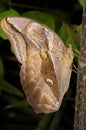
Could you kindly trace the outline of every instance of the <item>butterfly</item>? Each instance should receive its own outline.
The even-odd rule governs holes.
[[[18,61],[21,63],[20,76],[21,83],[26,96],[28,102],[36,113],[49,113],[53,112],[58,111],[61,105],[64,96],[69,87],[72,69],[73,57],[74,57],[73,52],[71,45],[66,46],[58,35],[52,30],[43,24],[38,22],[38,21],[28,18],[22,17],[6,17],[8,18],[4,18],[1,22],[1,27],[8,37],[9,40],[14,51],[14,53]]]

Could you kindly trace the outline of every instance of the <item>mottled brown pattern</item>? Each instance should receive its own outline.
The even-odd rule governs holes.
[[[18,60],[21,64],[20,76],[22,85],[28,101],[30,105],[31,105],[35,112],[40,113],[47,113],[54,112],[58,110],[61,104],[64,95],[68,89],[71,75],[71,68],[73,60],[73,54],[72,47],[70,46],[66,47],[58,35],[50,29],[44,25],[37,22],[37,21],[30,19],[19,17],[10,17],[6,18],[1,21],[1,26],[4,31],[7,35],[9,39],[14,50],[14,52]]]

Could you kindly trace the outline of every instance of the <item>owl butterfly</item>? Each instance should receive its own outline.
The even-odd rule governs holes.
[[[47,113],[54,112],[58,110],[61,104],[64,95],[68,89],[71,75],[73,58],[73,54],[72,47],[70,46],[65,46],[63,42],[57,34],[50,29],[44,25],[34,20],[21,17],[7,17],[1,21],[1,27],[7,35],[16,56],[16,57],[21,64],[20,77],[21,81],[27,100],[32,107],[35,112],[38,113]]]

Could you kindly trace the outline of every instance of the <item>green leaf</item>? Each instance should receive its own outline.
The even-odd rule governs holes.
[[[4,69],[2,59],[0,57],[0,78],[3,78],[4,74]]]
[[[19,16],[19,13],[16,11],[12,9],[8,10],[2,13],[0,13],[0,22],[3,18],[7,17],[12,16]],[[7,37],[1,28],[0,29],[0,37],[1,37],[6,40],[7,39],[9,39]]]
[[[3,91],[10,94],[23,98],[21,97],[24,97],[23,93],[18,89],[4,80],[0,79],[0,89],[2,93]]]
[[[45,24],[47,26],[54,30],[55,30],[55,20],[53,16],[53,15],[45,13],[38,11],[31,11],[27,12],[23,14],[22,15],[22,16],[34,19],[40,22]]]
[[[66,44],[71,44],[72,45],[74,49],[78,50],[79,48],[79,44],[77,43],[81,41],[80,40],[79,36],[77,40],[77,35],[69,26],[64,23],[63,24],[58,33],[61,37],[65,43]]]
[[[24,98],[24,100],[20,100],[16,99],[14,103],[14,101],[13,98],[11,102],[13,102],[9,105],[5,106],[5,109],[8,109],[20,107],[27,106],[27,102]]]
[[[19,14],[16,10],[12,9],[8,9],[10,10],[4,11],[4,12],[0,14],[0,22],[3,18],[7,17],[12,16],[19,16]]]
[[[84,1],[86,0],[78,0],[81,5],[83,6],[84,5]]]

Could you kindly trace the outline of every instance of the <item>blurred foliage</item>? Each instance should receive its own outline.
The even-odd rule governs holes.
[[[84,0],[79,0],[80,3],[83,7],[84,3]]]
[[[30,107],[27,103],[25,96],[22,89],[19,77],[19,74],[20,66],[10,48],[10,46],[9,41],[8,41],[6,36],[0,28],[0,104],[0,120],[1,118],[0,125],[0,129],[3,130],[16,130],[20,129],[22,130],[26,129],[35,130],[73,130],[74,107],[74,102],[76,87],[77,76],[73,71],[70,84],[70,88],[66,95],[59,111],[54,113],[48,114],[36,114]],[[81,28],[82,10],[83,0],[64,0],[59,0],[61,1],[56,0],[50,1],[52,0],[42,0],[44,1],[38,0],[21,1],[19,0],[0,0],[0,20],[8,16],[22,16],[35,19],[51,28],[52,29],[57,33],[58,33],[65,43],[66,44],[71,44],[73,47],[75,55],[74,62],[74,66],[75,64],[77,68],[77,59],[76,55],[78,54],[79,50]]]

